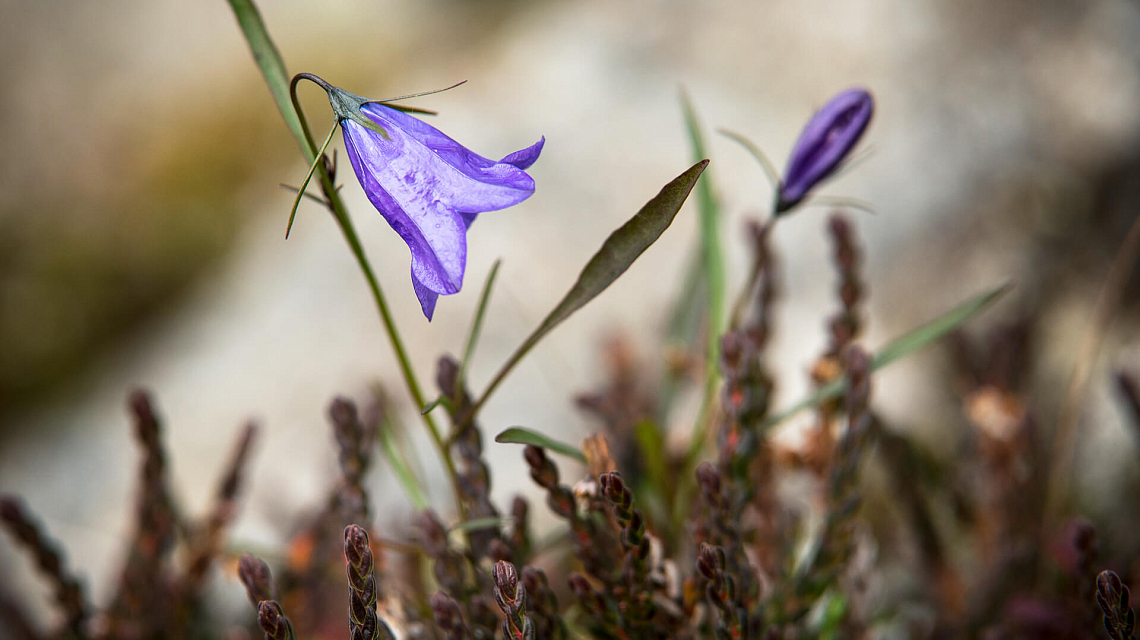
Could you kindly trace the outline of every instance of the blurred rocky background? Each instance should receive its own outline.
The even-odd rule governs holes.
[[[431,380],[438,354],[459,351],[483,275],[497,257],[504,261],[471,376],[477,389],[558,299],[605,236],[691,161],[677,97],[684,86],[707,126],[714,184],[725,205],[731,291],[742,283],[747,257],[743,222],[766,214],[772,191],[747,153],[712,131],[723,126],[752,138],[781,166],[804,120],[835,91],[854,84],[870,87],[878,101],[865,158],[823,191],[870,201],[878,213],[854,215],[867,255],[871,348],[996,283],[1012,280],[1017,288],[980,326],[1032,317],[1032,396],[1056,409],[1107,268],[1140,206],[1140,4],[1125,1],[1019,0],[539,1],[390,0],[314,2],[279,0],[260,6],[291,73],[307,70],[360,94],[379,98],[469,82],[415,103],[441,112],[432,123],[480,153],[496,158],[547,136],[545,153],[532,170],[539,191],[521,207],[482,216],[472,230],[466,288],[441,302],[434,323],[424,322],[409,285],[407,251],[343,171],[344,192],[423,380]],[[367,289],[336,229],[316,205],[303,204],[290,241],[282,239],[291,194],[278,183],[299,183],[306,169],[278,116],[226,2],[11,0],[0,4],[0,253],[0,490],[22,495],[67,548],[99,604],[108,592],[120,537],[129,526],[136,453],[124,408],[127,392],[140,384],[153,390],[166,421],[172,478],[186,508],[203,509],[239,424],[251,417],[264,425],[237,538],[249,545],[278,543],[292,514],[321,497],[335,460],[324,410],[334,394],[363,397],[373,380],[387,382],[412,431],[418,432]],[[627,334],[644,359],[660,361],[659,339],[697,233],[693,211],[685,210],[670,231],[607,293],[545,341],[511,377],[483,414],[488,433],[521,423],[574,442],[592,426],[571,403],[574,394],[600,384],[606,336]],[[773,349],[784,404],[807,389],[806,367],[822,345],[833,280],[824,230],[826,211],[807,209],[780,225],[773,240],[783,262],[783,296]],[[1118,508],[1106,486],[1140,480],[1110,385],[1113,369],[1140,369],[1140,328],[1134,283],[1105,343],[1081,417],[1077,487],[1095,512]],[[950,446],[961,421],[942,348],[900,364],[877,377],[875,405],[934,447]],[[43,602],[28,564],[6,540],[0,543],[0,594],[32,606]],[[506,496],[524,474],[517,447],[488,445],[497,496]],[[405,521],[411,509],[386,472],[371,477],[382,523]],[[303,88],[313,129],[325,131],[330,114],[319,90]],[[434,500],[445,505],[447,486],[436,478]]]

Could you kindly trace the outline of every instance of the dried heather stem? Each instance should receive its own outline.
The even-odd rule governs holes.
[[[440,630],[444,632],[445,640],[468,640],[471,636],[466,624],[463,619],[458,603],[452,598],[441,591],[437,591],[430,597],[430,604],[436,624]]]
[[[0,496],[0,520],[15,539],[26,547],[32,554],[41,572],[48,578],[54,589],[56,600],[64,613],[69,631],[77,638],[87,638],[86,625],[88,606],[85,601],[79,581],[67,573],[61,553],[58,547],[40,528],[23,506],[18,498],[11,496]]]
[[[279,604],[275,600],[261,601],[258,605],[258,623],[264,633],[264,640],[295,640],[292,624],[284,614]]]
[[[194,594],[200,589],[207,570],[220,549],[225,528],[237,513],[238,507],[236,497],[241,487],[242,479],[251,446],[257,431],[256,425],[249,423],[244,428],[235,446],[233,455],[216,493],[214,506],[201,529],[191,542],[190,558],[185,579],[185,588]]]
[[[527,608],[526,588],[520,581],[514,565],[506,561],[499,561],[492,567],[492,578],[494,585],[494,594],[496,602],[505,615],[502,625],[504,640],[535,640],[535,629],[533,623],[526,614]]]
[[[432,510],[427,510],[418,518],[418,525],[421,532],[423,545],[427,556],[433,560],[433,575],[445,593],[462,601],[465,599],[466,591],[465,587],[466,561],[463,556],[452,549],[448,542],[446,529]]]
[[[860,504],[860,498],[856,490],[857,473],[871,419],[868,409],[870,394],[870,356],[859,347],[850,347],[846,354],[846,373],[848,385],[845,401],[848,420],[847,429],[837,444],[828,485],[828,510],[824,517],[823,530],[815,556],[804,565],[797,580],[796,591],[801,596],[817,595],[833,581],[853,550],[854,518]]]
[[[338,459],[342,474],[342,480],[337,500],[341,517],[348,522],[369,522],[369,517],[367,493],[363,484],[363,477],[369,466],[374,438],[361,422],[355,404],[346,398],[336,397],[327,409],[338,447]]]
[[[529,504],[522,496],[515,496],[512,501],[511,508],[511,516],[512,526],[509,538],[509,545],[514,559],[521,562],[529,559],[531,555],[532,543],[529,527]]]
[[[354,640],[395,639],[385,622],[379,619],[376,612],[377,594],[377,583],[374,573],[374,561],[367,532],[359,525],[348,525],[344,531],[344,552],[347,565],[347,573],[350,601],[350,639]]]
[[[1096,600],[1104,615],[1103,624],[1110,637],[1114,640],[1133,640],[1133,634],[1135,626],[1135,615],[1129,604],[1130,593],[1128,587],[1122,583],[1118,575],[1110,570],[1104,570],[1097,576],[1097,587]]]
[[[828,228],[833,244],[833,259],[840,278],[837,291],[841,304],[841,310],[829,320],[830,343],[825,356],[833,358],[838,358],[859,334],[862,328],[861,312],[859,308],[864,297],[865,287],[860,278],[860,269],[862,257],[857,238],[852,225],[846,217],[837,213],[830,218]]]
[[[144,390],[136,390],[130,396],[128,404],[134,418],[136,435],[143,452],[139,494],[137,499],[135,532],[129,548],[130,552],[120,578],[120,587],[107,618],[109,636],[122,635],[130,629],[143,634],[152,632],[163,624],[168,609],[167,590],[163,574],[163,560],[174,539],[176,519],[167,488],[166,471],[166,457],[160,442],[160,424],[149,396]]]
[[[621,541],[625,554],[622,574],[625,581],[626,591],[623,599],[629,605],[623,608],[633,623],[641,623],[652,617],[654,612],[652,587],[648,580],[649,569],[648,560],[650,545],[646,534],[643,514],[633,506],[634,499],[632,491],[625,484],[619,472],[609,472],[599,476],[599,483],[603,494],[612,506],[614,516],[621,527]]]
[[[725,571],[727,561],[724,549],[701,542],[696,565],[699,574],[709,582],[706,591],[707,598],[720,613],[716,633],[721,637],[740,638],[743,634],[742,618],[745,613],[737,607],[736,583]]]
[[[550,586],[546,575],[542,570],[532,566],[524,566],[522,570],[522,581],[529,595],[530,613],[535,626],[536,637],[545,640],[560,640],[567,636],[566,626],[559,612],[556,596]]]
[[[777,285],[776,260],[769,243],[772,225],[749,219],[746,231],[752,241],[753,264],[746,283],[741,290],[733,305],[729,327],[731,332],[740,328],[747,312],[748,303],[751,301],[754,306],[753,317],[749,324],[748,331],[756,338],[758,347],[762,349],[765,345],[770,334],[772,307],[777,295]]]
[[[258,607],[258,602],[276,599],[276,592],[268,565],[263,560],[246,552],[239,560],[238,571],[239,577],[246,589],[249,598],[254,607]]]
[[[558,468],[549,460],[542,448],[528,444],[524,450],[524,457],[530,469],[530,475],[537,484],[547,490],[547,505],[558,517],[566,519],[571,529],[574,555],[581,560],[586,571],[604,580],[610,579],[616,573],[614,563],[605,558],[603,554],[609,547],[603,537],[602,531],[589,519],[578,514],[575,498],[569,487],[560,484]]]
[[[471,409],[471,398],[466,388],[460,388],[462,382],[459,378],[460,364],[448,355],[439,359],[437,366],[437,384],[442,395],[453,400],[447,408],[454,430],[450,439],[451,446],[459,457],[459,471],[455,480],[460,492],[464,519],[498,518],[500,514],[490,499],[491,473],[483,458],[483,448],[481,431],[473,418],[468,415]],[[472,552],[479,559],[491,557],[491,546],[494,540],[501,540],[502,534],[498,527],[466,532]]]

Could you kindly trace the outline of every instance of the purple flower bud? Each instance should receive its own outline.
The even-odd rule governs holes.
[[[457,293],[462,286],[467,256],[467,231],[480,212],[503,209],[522,202],[534,193],[534,181],[524,170],[539,157],[545,138],[496,162],[472,152],[433,127],[405,113],[335,88],[327,88],[340,121],[348,156],[367,197],[410,248],[412,283],[426,318],[431,319],[438,296]]]
[[[854,147],[871,121],[874,106],[871,94],[864,89],[852,88],[837,94],[812,117],[802,131],[793,149],[779,191],[775,210],[777,214],[783,213],[801,202],[815,185],[832,174]]]

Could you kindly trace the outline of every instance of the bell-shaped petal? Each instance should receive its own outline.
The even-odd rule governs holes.
[[[501,209],[520,203],[534,193],[534,180],[522,170],[534,162],[541,151],[543,140],[497,162],[474,153],[433,127],[407,114],[377,103],[364,103],[358,111],[380,126],[386,134],[373,130],[351,118],[341,119],[346,149],[355,172],[370,201],[407,244],[411,253],[413,286],[425,315],[430,321],[438,296],[457,293],[462,285],[466,261],[466,231],[478,213]]]
[[[870,93],[861,88],[852,88],[839,93],[824,105],[809,121],[802,131],[793,149],[779,190],[776,207],[777,215],[797,205],[816,184],[833,173],[861,138],[873,115],[873,99]]]

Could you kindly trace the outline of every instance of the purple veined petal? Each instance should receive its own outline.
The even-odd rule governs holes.
[[[843,91],[834,97],[810,119],[797,140],[785,171],[783,183],[780,188],[777,212],[785,211],[801,201],[814,186],[833,172],[856,144],[866,129],[873,114],[873,98],[866,90],[854,88]]]
[[[545,141],[544,135],[538,142],[531,146],[507,155],[499,162],[513,165],[513,166],[524,170],[532,165],[538,158],[543,148]],[[464,222],[465,226],[469,229],[477,217],[479,212],[469,212],[461,211],[460,214]]]
[[[461,290],[466,258],[466,229],[460,216],[443,201],[437,192],[436,177],[426,170],[432,168],[431,151],[409,140],[401,129],[388,129],[389,141],[352,120],[343,120],[342,127],[347,153],[356,174],[369,199],[389,224],[407,244],[411,252],[413,276],[422,286],[438,294],[452,294]]]
[[[361,106],[361,111],[389,131],[397,130],[392,139],[400,138],[404,152],[419,162],[414,166],[406,167],[402,177],[410,180],[417,171],[424,176],[433,195],[455,211],[475,213],[502,209],[518,204],[532,195],[535,187],[533,179],[521,169],[510,163],[493,161],[471,151],[433,127],[405,113],[374,103]]]
[[[422,311],[429,322],[432,320],[439,294],[429,289],[418,280],[413,269],[411,277],[414,291],[421,306]]]
[[[510,164],[519,169],[525,170],[531,166],[538,158],[544,146],[545,138],[544,135],[538,142],[531,146],[509,154],[500,160],[500,162]]]

